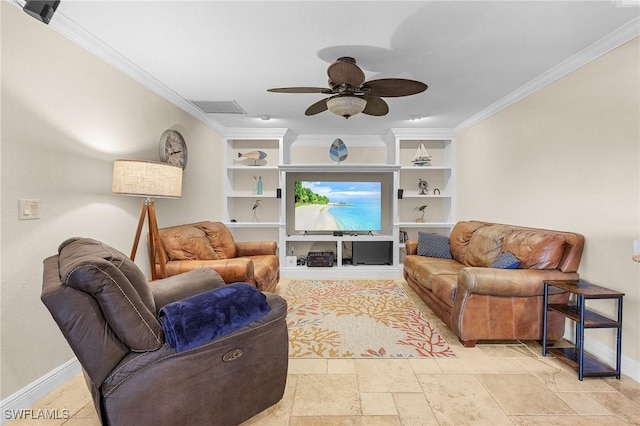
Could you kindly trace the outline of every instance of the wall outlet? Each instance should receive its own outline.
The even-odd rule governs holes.
[[[287,268],[288,267],[293,267],[297,266],[297,260],[296,256],[286,256],[286,260],[285,258]]]

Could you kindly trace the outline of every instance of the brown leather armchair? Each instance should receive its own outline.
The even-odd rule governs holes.
[[[275,294],[264,293],[271,310],[256,321],[194,348],[178,353],[167,343],[158,314],[163,306],[225,285],[217,273],[209,269],[198,269],[148,284],[143,274],[130,259],[118,251],[100,242],[84,238],[74,238],[61,243],[58,254],[44,260],[44,277],[41,299],[49,310],[80,362],[97,411],[102,423],[107,425],[236,425],[281,400],[284,391],[288,365],[287,310],[285,300]]]
[[[252,284],[262,291],[273,292],[280,278],[279,259],[276,253],[277,245],[276,241],[250,242],[235,242],[231,231],[221,222],[205,221],[160,229],[159,234],[163,252],[156,256],[157,262],[165,261],[165,270],[168,277],[198,268],[209,268],[217,271],[226,283],[245,282]],[[160,263],[156,263],[156,271],[160,277]]]

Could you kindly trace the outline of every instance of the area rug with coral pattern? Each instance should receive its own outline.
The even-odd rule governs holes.
[[[456,357],[449,344],[397,283],[393,280],[307,280],[295,279],[283,284],[279,292],[288,302],[289,356],[295,358],[419,358]]]

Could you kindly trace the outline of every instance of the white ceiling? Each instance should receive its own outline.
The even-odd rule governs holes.
[[[529,87],[554,78],[601,45],[607,48],[638,34],[640,8],[623,4],[625,0],[577,1],[347,1],[204,1],[196,2],[140,1],[62,1],[50,25],[121,68],[172,100],[189,105],[184,100],[211,101],[236,101],[247,114],[208,114],[206,118],[221,128],[289,128],[294,134],[384,134],[391,128],[456,128]],[[386,99],[391,110],[386,117],[373,117],[360,114],[346,120],[327,111],[312,117],[304,116],[305,109],[325,95],[267,93],[267,88],[295,86],[327,87],[327,66],[340,56],[352,56],[365,72],[367,80],[389,77],[406,78],[423,81],[430,87],[427,91],[414,96]],[[273,117],[270,121],[259,120],[261,114]],[[426,117],[418,121],[410,121],[411,116]]]

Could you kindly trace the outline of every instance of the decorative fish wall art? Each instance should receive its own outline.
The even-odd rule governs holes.
[[[245,158],[251,160],[253,160],[253,166],[259,166],[263,164],[258,164],[258,161],[264,159],[268,156],[267,155],[264,151],[256,150],[244,153],[238,153],[238,158]]]

